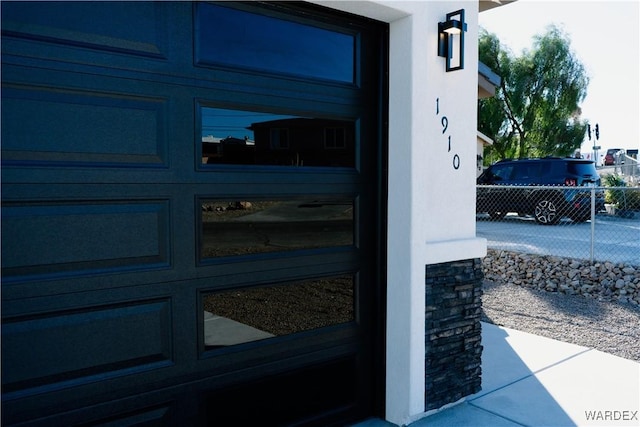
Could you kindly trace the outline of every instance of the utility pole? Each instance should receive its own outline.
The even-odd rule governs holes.
[[[600,131],[598,122],[595,125],[595,136],[592,147],[593,151],[593,158],[597,167],[599,159],[598,155],[598,152],[601,148],[601,146],[596,144],[599,139]],[[590,123],[589,125],[588,123],[587,130],[589,141],[593,140],[592,139],[592,131]]]

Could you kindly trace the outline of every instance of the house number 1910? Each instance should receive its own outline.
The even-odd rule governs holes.
[[[449,121],[446,115],[442,115],[440,120],[442,128],[442,133],[444,136],[447,132],[449,125]],[[452,159],[453,169],[458,170],[460,166],[460,158],[458,154],[454,154]],[[446,141],[448,145],[448,152],[451,152],[451,135],[447,133],[446,137]],[[440,98],[436,98],[436,116],[440,116],[439,99]]]

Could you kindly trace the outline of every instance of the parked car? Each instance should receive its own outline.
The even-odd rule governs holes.
[[[493,219],[501,219],[509,212],[515,212],[521,215],[532,215],[539,224],[555,224],[563,217],[568,217],[577,222],[584,222],[591,217],[591,189],[585,187],[598,187],[601,183],[594,161],[574,158],[562,158],[548,157],[537,159],[504,160],[492,165],[477,178],[476,212],[488,213]],[[604,193],[600,190],[596,190],[596,212],[604,209]]]
[[[620,155],[621,157],[622,155],[621,162],[624,163],[624,150],[619,148],[610,148],[612,149],[608,149],[606,153],[604,158],[603,163],[606,166],[614,165],[618,163],[616,161]]]

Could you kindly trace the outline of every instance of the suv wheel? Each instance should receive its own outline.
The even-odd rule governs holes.
[[[537,223],[548,225],[557,223],[561,218],[558,205],[556,201],[550,197],[546,196],[541,198],[536,202],[534,210],[534,216]]]

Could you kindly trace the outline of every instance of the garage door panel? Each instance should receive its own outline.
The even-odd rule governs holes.
[[[3,32],[13,37],[64,45],[73,45],[77,47],[146,56],[159,57],[166,56],[167,46],[167,25],[166,8],[155,2],[15,2],[2,4]],[[108,17],[111,19],[88,19],[88,17]],[[49,51],[41,48],[40,53],[46,55]],[[80,50],[75,56],[82,56]]]
[[[3,386],[3,400],[27,396],[148,370],[172,365],[171,306],[169,298],[127,304],[95,307],[72,311],[63,311],[3,320],[2,382]]]
[[[17,400],[15,405],[8,408],[3,414],[3,419],[10,423],[28,420],[29,427],[74,426],[78,425],[98,427],[129,426],[160,426],[183,425],[188,417],[181,406],[182,402],[178,398],[179,392],[175,390],[169,392],[163,391],[159,393],[112,401],[82,409],[75,409],[58,406],[59,410],[72,409],[67,411],[52,415],[51,407],[46,407],[46,403],[36,397],[29,400],[27,406]],[[41,417],[37,419],[29,419],[29,415],[37,408]],[[179,390],[186,395],[184,390]]]
[[[170,241],[169,200],[128,201],[112,200],[96,202],[46,203],[16,203],[3,206],[2,225],[2,275],[4,281],[22,280],[38,276],[38,280],[109,271],[113,272],[170,267]]]
[[[2,130],[3,150],[3,162],[10,164],[16,162],[26,165],[77,167],[79,163],[89,167],[112,166],[166,166],[167,125],[166,116],[166,100],[118,95],[109,93],[65,90],[53,87],[10,86],[3,88]]]
[[[116,425],[127,426],[142,426],[167,425],[171,415],[171,405],[168,404],[155,407],[134,411],[119,415],[113,416],[111,413],[102,420],[95,422],[95,427],[111,427]],[[88,413],[84,415],[87,417]]]
[[[376,156],[381,142],[376,125],[380,88],[365,75],[377,80],[377,52],[364,48],[384,27],[300,2],[246,2],[223,5],[255,15],[269,16],[299,33],[332,31],[346,41],[349,68],[337,75],[269,67],[216,58],[216,21],[199,17],[197,10],[222,7],[183,2],[62,2],[2,4],[2,9],[2,337],[3,423],[31,423],[35,425],[142,424],[195,425],[203,393],[307,368],[339,359],[357,360],[347,371],[357,379],[370,370],[372,322],[366,307],[376,302],[378,286],[375,259],[379,202],[374,191],[380,184]],[[323,120],[323,131],[315,135],[319,147],[328,150],[350,149],[347,163],[276,162],[249,164],[203,163],[203,112],[209,108],[251,111]],[[348,315],[277,332],[269,340],[245,340],[223,349],[206,343],[205,299],[216,297],[212,310],[217,312],[230,295],[269,287],[288,290],[300,300],[297,290],[317,291],[327,278],[347,277],[349,293],[342,311]],[[206,204],[293,201],[308,214],[294,225],[288,208],[280,219],[244,221],[249,228],[204,220]],[[246,317],[214,312],[242,324],[264,308],[269,316],[275,307],[259,302]],[[268,236],[267,250],[252,251],[256,234]],[[372,382],[356,386],[367,409]],[[228,137],[228,131],[215,127],[215,138]],[[290,319],[282,310],[278,322]]]

